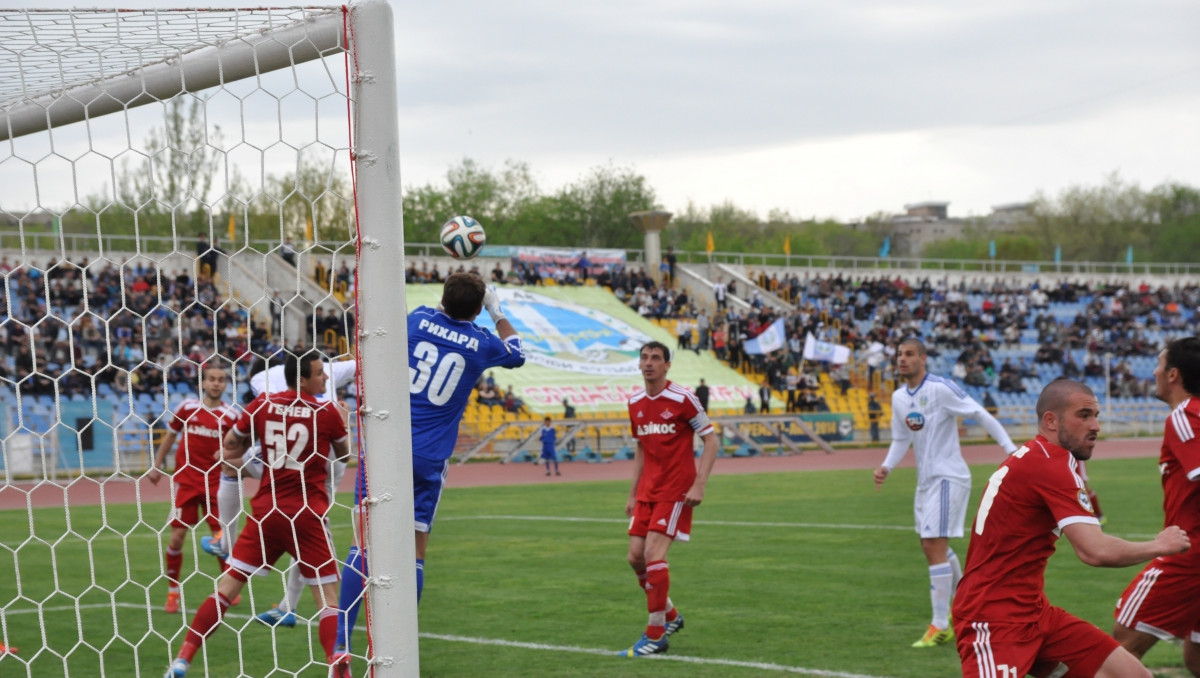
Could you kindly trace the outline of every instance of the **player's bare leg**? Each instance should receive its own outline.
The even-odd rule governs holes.
[[[1094,678],[1153,678],[1152,674],[1144,667],[1139,659],[1122,647],[1118,647],[1108,657],[1097,672]]]
[[[1200,637],[1194,634],[1183,642],[1182,653],[1185,666],[1190,673],[1194,676],[1200,677]]]
[[[1131,629],[1119,623],[1114,623],[1113,638],[1126,650],[1139,659],[1158,642],[1158,638],[1150,634]]]

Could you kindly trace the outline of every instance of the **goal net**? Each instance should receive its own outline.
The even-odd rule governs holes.
[[[411,532],[381,527],[412,523],[410,447],[407,413],[407,364],[403,276],[394,41],[391,10],[384,0],[369,0],[349,6],[194,10],[0,10],[0,522],[0,661],[0,676],[162,675],[186,639],[193,614],[216,587],[221,563],[202,549],[200,540],[220,528],[207,489],[182,485],[181,469],[203,480],[213,461],[190,453],[189,429],[175,432],[190,402],[205,402],[205,371],[218,366],[229,378],[219,399],[236,410],[251,399],[250,376],[256,362],[315,349],[326,362],[357,361],[356,377],[337,392],[348,413],[352,458],[366,465],[374,489],[358,531],[352,525],[354,467],[349,468],[327,516],[339,562],[356,538],[371,547],[366,610],[352,639],[352,675],[417,675],[416,593]],[[254,618],[282,600],[291,559],[285,555],[265,576],[253,579],[192,662],[195,675],[325,675],[328,669],[312,595],[306,589],[296,609],[296,627],[266,626]],[[194,512],[179,504],[187,491],[200,494]],[[246,478],[240,492],[248,501],[257,482]],[[369,443],[387,456],[359,456]]]

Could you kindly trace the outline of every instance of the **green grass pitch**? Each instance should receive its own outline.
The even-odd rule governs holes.
[[[794,675],[929,678],[961,675],[954,648],[910,649],[929,618],[927,569],[910,523],[914,471],[899,468],[877,494],[867,470],[714,476],[696,516],[692,542],[671,547],[671,594],[688,623],[672,641],[668,660],[609,657],[640,636],[645,622],[644,597],[625,561],[625,481],[454,489],[445,493],[430,546],[420,618],[422,676],[739,676]],[[211,588],[216,561],[185,545],[186,616],[161,612],[166,585],[161,575],[165,504],[143,506],[76,507],[0,512],[0,623],[20,655],[0,657],[1,676],[160,676],[180,644],[191,613]],[[282,579],[273,576],[256,582],[198,658],[192,676],[324,676],[323,657],[314,627],[274,630],[250,621],[248,615],[278,601]],[[1154,459],[1097,461],[1088,467],[1109,521],[1106,530],[1123,537],[1147,538],[1161,527],[1161,492]],[[1099,570],[1081,565],[1064,539],[1047,572],[1049,599],[1107,630],[1111,628],[1113,604],[1137,569]],[[1160,643],[1146,660],[1158,672],[1181,665],[1178,647]],[[339,554],[349,545],[349,519],[333,516]],[[976,467],[973,506],[991,468]],[[311,614],[314,606],[306,593],[300,613]],[[954,540],[953,547],[965,557],[967,540]],[[358,661],[354,675],[365,675],[365,662]],[[360,626],[357,652],[366,640]]]

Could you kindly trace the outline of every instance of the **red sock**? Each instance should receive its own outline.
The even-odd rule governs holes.
[[[337,607],[324,607],[319,613],[319,638],[322,646],[326,653],[327,661],[331,661],[333,657],[333,652],[337,637],[337,633],[339,610]]]
[[[646,634],[649,638],[660,638],[665,632],[665,625],[659,619],[665,621],[665,615],[667,604],[669,588],[669,569],[667,561],[662,560],[647,563],[647,584],[646,588],[647,608],[652,617],[652,622],[658,622],[648,624]],[[656,612],[659,616],[655,619]]]
[[[179,588],[179,577],[182,566],[182,550],[175,550],[168,548],[165,552],[165,564],[166,576],[169,581],[172,590]]]
[[[229,601],[218,593],[214,593],[202,603],[189,628],[186,639],[179,653],[179,657],[190,662],[203,643],[205,638],[212,634],[216,629],[222,617],[230,605]]]
[[[637,577],[638,583],[639,588],[644,591],[646,587],[647,581],[647,575],[644,569],[640,571],[634,571]]]

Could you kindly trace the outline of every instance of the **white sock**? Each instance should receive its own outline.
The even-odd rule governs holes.
[[[298,566],[294,561],[292,565],[289,569],[287,581],[285,588],[285,595],[278,607],[285,612],[294,612],[306,585],[303,580]]]
[[[952,596],[956,590],[958,585],[962,578],[963,574],[963,570],[960,561],[953,549],[948,548],[947,553],[948,562],[952,569],[952,584],[951,588]]]
[[[928,567],[931,585],[930,593],[933,612],[932,625],[943,630],[949,626],[950,603],[951,599],[952,569],[949,562]]]
[[[223,532],[223,544],[226,550],[231,553],[233,544],[235,543],[238,530],[239,517],[242,507],[241,484],[238,478],[222,475],[220,481],[217,494],[218,514],[218,520],[221,524]]]

